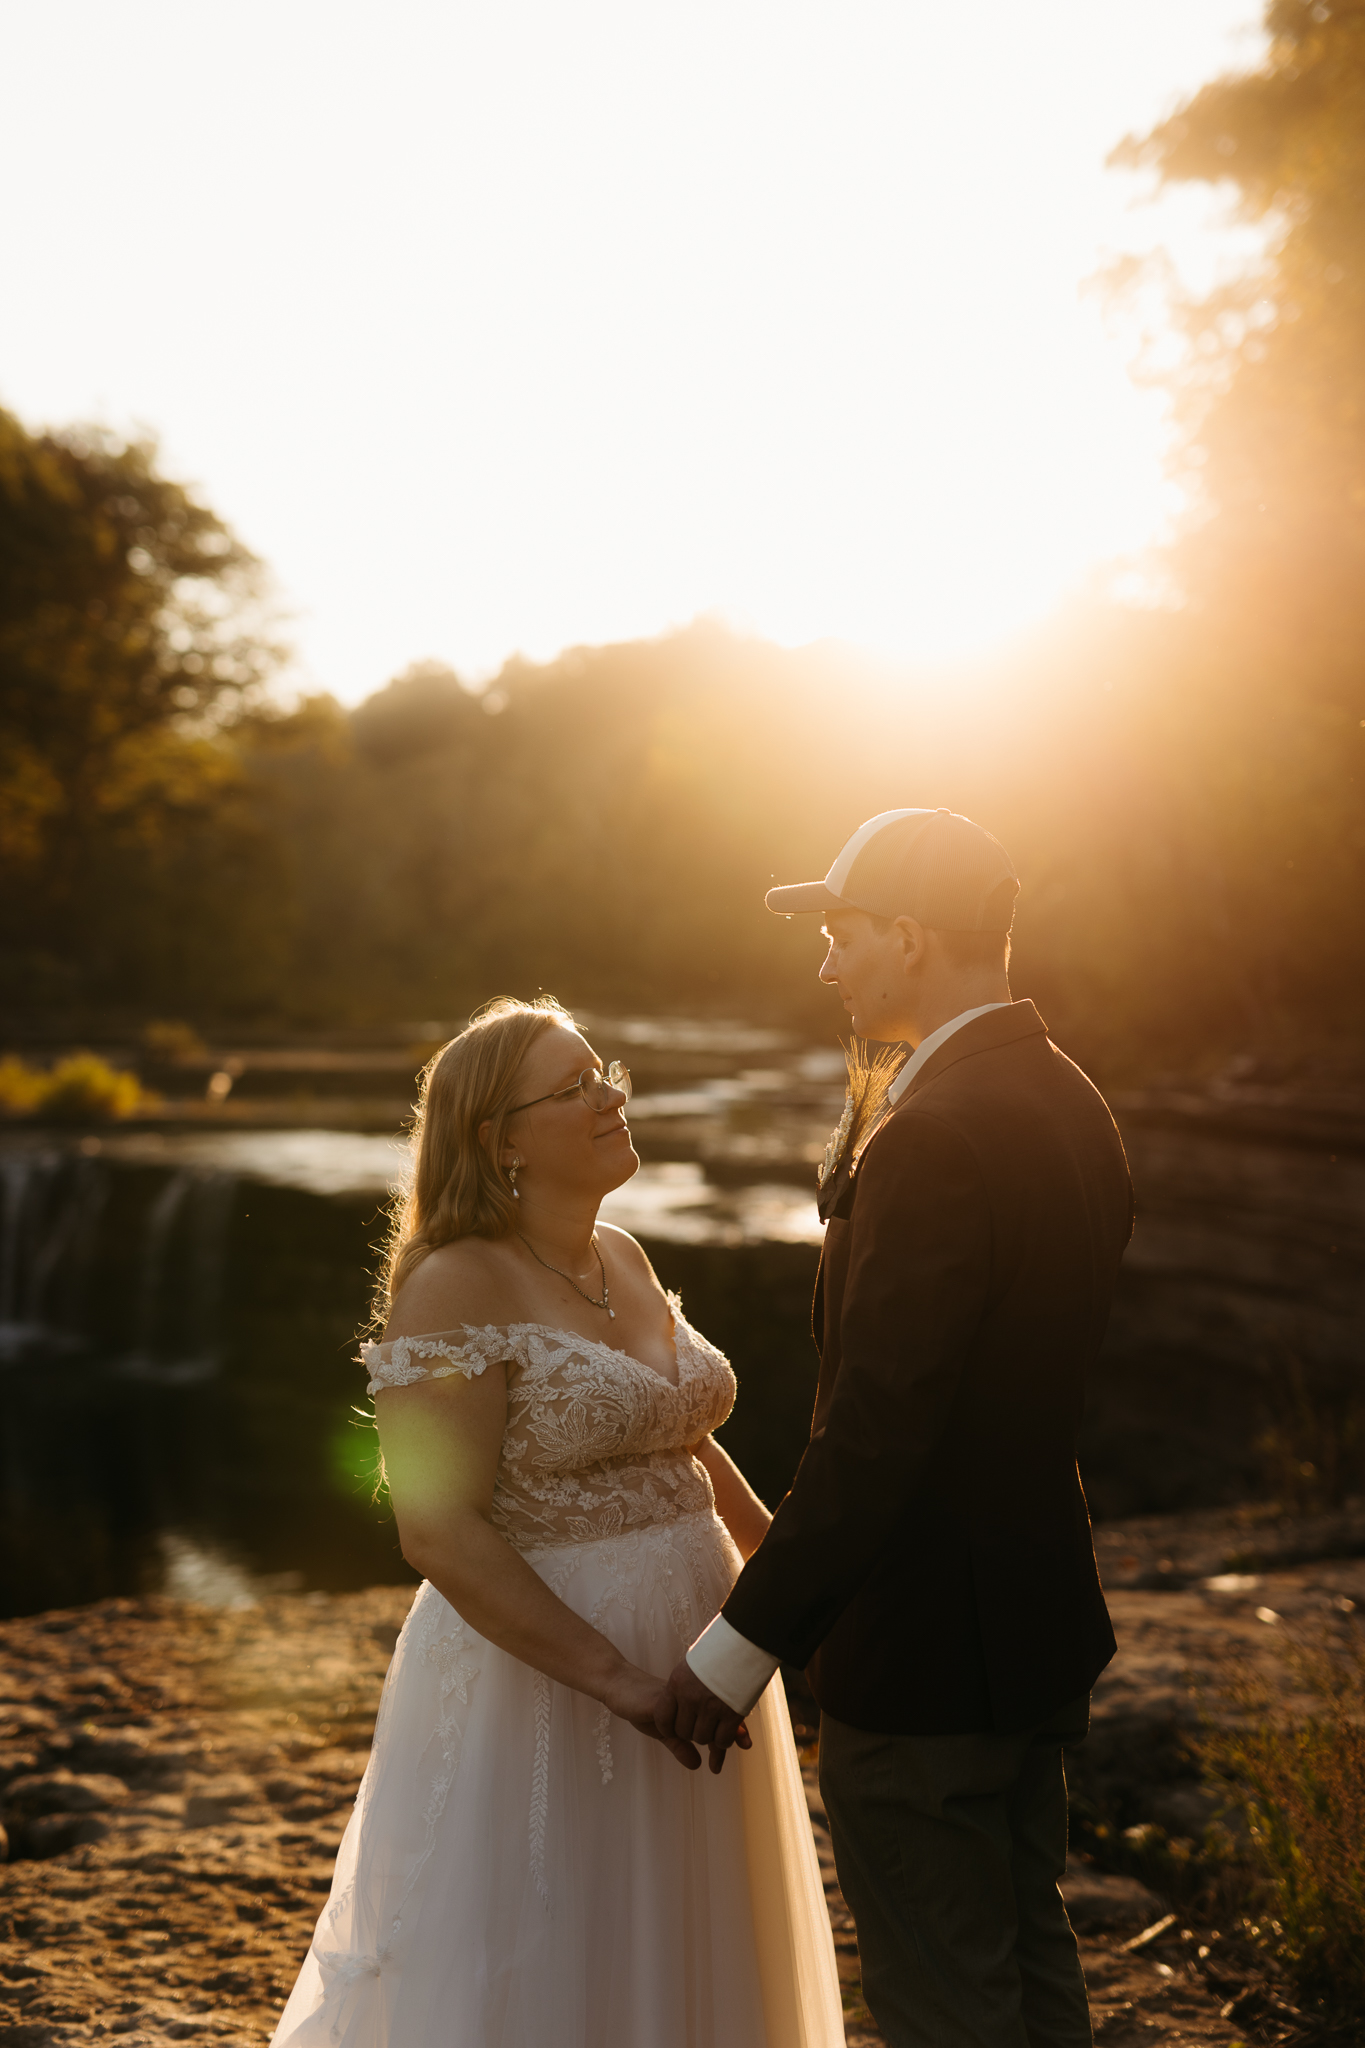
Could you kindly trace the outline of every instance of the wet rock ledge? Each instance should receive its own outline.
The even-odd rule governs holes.
[[[159,1600],[116,1600],[0,1625],[0,1796],[11,1859],[0,1872],[0,2040],[10,2048],[49,2048],[114,2038],[132,2048],[182,2040],[257,2045],[267,2040],[306,1946],[371,1740],[380,1685],[412,1592],[387,1586],[352,1595],[280,1595],[228,1612]],[[1153,1823],[1174,1836],[1197,1836],[1212,1809],[1188,1750],[1203,1696],[1214,1697],[1230,1654],[1277,1672],[1279,1632],[1323,1620],[1343,1627],[1365,1602],[1365,1557],[1302,1559],[1304,1546],[1259,1527],[1255,1547],[1232,1529],[1238,1571],[1227,1571],[1219,1532],[1168,1518],[1113,1530],[1112,1601],[1122,1651],[1096,1694],[1093,1738],[1072,1763],[1076,1797],[1120,1827]],[[1115,1876],[1077,1857],[1067,1882],[1105,2048],[1165,2040],[1230,2045],[1255,2038],[1210,1970],[1199,1930],[1176,1922],[1143,1941],[1166,1907],[1131,1876]],[[856,1941],[834,1877],[806,1727],[798,1729],[845,1990],[851,2048],[878,2042],[859,1997]]]

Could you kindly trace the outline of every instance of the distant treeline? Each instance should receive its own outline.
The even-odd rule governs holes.
[[[1174,310],[1191,343],[1175,381],[1196,514],[1162,566],[1180,602],[1147,611],[1099,601],[1073,610],[990,665],[907,674],[830,645],[790,654],[704,624],[651,643],[572,651],[544,668],[514,661],[481,697],[436,663],[420,663],[349,714],[324,696],[282,715],[267,692],[278,652],[261,626],[258,567],[217,518],[158,472],[153,450],[92,431],[34,434],[0,413],[0,979],[10,1029],[80,1036],[170,1015],[207,1029],[386,1025],[458,1017],[487,994],[548,988],[583,1004],[759,1014],[830,1029],[838,1009],[814,984],[817,939],[761,909],[768,882],[819,874],[860,819],[895,804],[950,805],[991,826],[1020,866],[1014,987],[1035,997],[1060,1040],[1107,1077],[1209,1066],[1245,1050],[1264,1057],[1336,1056],[1361,1028],[1365,714],[1365,45],[1358,11],[1276,4],[1267,69],[1209,87],[1161,128],[1119,152],[1169,180],[1232,180],[1248,213],[1282,222],[1267,264],[1240,287]]]

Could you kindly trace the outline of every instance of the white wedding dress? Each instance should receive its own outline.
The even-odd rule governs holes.
[[[419,1589],[388,1670],[369,1760],[312,1945],[273,2038],[273,2048],[843,2048],[845,2038],[831,1932],[780,1678],[747,1718],[753,1749],[732,1751],[721,1774],[686,1771],[657,1743],[478,1636],[429,1582]],[[686,1450],[726,1419],[736,1387],[727,1360],[688,1326],[674,1300],[677,1384],[608,1345],[532,1323],[463,1330],[363,1347],[371,1390],[506,1367],[509,1405],[491,1518],[555,1593],[644,1669],[666,1676],[725,1599],[741,1561],[715,1511],[708,1475]]]

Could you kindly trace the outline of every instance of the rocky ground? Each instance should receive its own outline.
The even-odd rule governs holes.
[[[410,1593],[382,1587],[356,1595],[278,1595],[230,1612],[154,1600],[116,1601],[0,1627],[0,1786],[12,1858],[0,1874],[0,2040],[16,2048],[52,2048],[117,2036],[131,2048],[187,2039],[258,2045],[268,2039],[329,1883],[331,1863],[365,1761],[380,1684]],[[1312,1531],[1266,1517],[1203,1516],[1102,1529],[1099,1544],[1122,1648],[1096,1693],[1092,1739],[1072,1760],[1078,1847],[1065,1889],[1080,1936],[1101,2048],[1163,2043],[1248,2044],[1324,2042],[1230,1925],[1172,1904],[1133,1875],[1145,1843],[1197,1838],[1218,1804],[1200,1783],[1189,1745],[1203,1704],[1216,1710],[1230,1659],[1241,1659],[1282,1684],[1279,1644],[1300,1626],[1350,1628],[1365,1602],[1365,1557],[1304,1555],[1355,1536],[1339,1519]],[[860,2001],[856,1939],[837,1887],[808,1745],[803,1757],[845,1990],[850,2048],[880,2041]]]

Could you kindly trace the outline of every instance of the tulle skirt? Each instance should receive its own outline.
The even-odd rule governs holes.
[[[683,1770],[664,1749],[577,1692],[552,1682],[476,1634],[428,1582],[418,1592],[388,1671],[372,1751],[313,1943],[273,2039],[273,2048],[843,2048],[844,2030],[832,1940],[784,1696],[776,1680],[747,1719],[753,1749],[732,1752],[721,1775]],[[528,1559],[554,1591],[644,1669],[666,1675],[726,1597],[740,1563],[723,1525],[708,1513],[599,1540],[549,1547]]]

